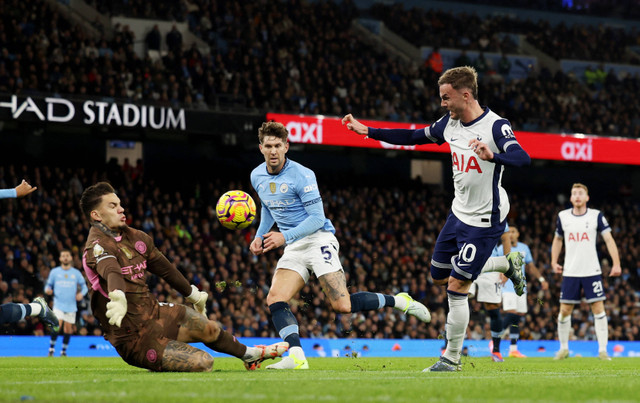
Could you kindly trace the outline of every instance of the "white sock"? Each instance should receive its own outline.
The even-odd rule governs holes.
[[[482,269],[481,273],[492,272],[497,272],[506,273],[510,267],[509,262],[505,256],[499,256],[497,257],[490,257],[487,261]]]
[[[446,350],[443,356],[453,362],[458,363],[460,360],[461,351],[463,346],[466,331],[469,321],[469,310],[468,299],[466,295],[458,295],[448,293],[449,311],[447,316],[446,331],[448,341]]]
[[[289,355],[293,355],[299,360],[305,360],[306,358],[304,352],[302,348],[298,346],[294,346],[296,347],[290,347],[289,350]]]
[[[608,340],[608,321],[605,311],[597,315],[594,315],[594,325],[597,339],[599,348],[599,352],[606,352],[607,348]]]
[[[261,353],[260,349],[256,347],[250,347],[248,345],[245,353],[242,358],[243,362],[244,361],[250,362],[255,360],[258,359]]]
[[[408,302],[405,298],[394,296],[394,299],[395,303],[394,308],[404,311],[407,308]]]
[[[42,306],[38,303],[32,303],[28,304],[30,305],[32,310],[30,316],[38,316],[42,311]]]
[[[569,333],[571,326],[571,316],[565,317],[560,314],[558,318],[558,338],[560,342],[560,349],[568,350]]]
[[[510,344],[509,351],[512,352],[517,351],[517,344]]]

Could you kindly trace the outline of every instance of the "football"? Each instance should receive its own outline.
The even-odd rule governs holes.
[[[250,195],[243,191],[239,190],[232,190],[223,194],[218,201],[216,207],[216,214],[218,219],[223,226],[229,229],[243,229],[249,226],[254,220],[256,216],[256,204]]]

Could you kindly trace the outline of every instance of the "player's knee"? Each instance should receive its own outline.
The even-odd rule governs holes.
[[[283,296],[277,293],[274,293],[270,291],[266,299],[268,307],[269,306],[275,303],[280,302],[288,302]]]
[[[331,304],[334,311],[338,313],[350,313],[351,311],[351,303],[350,299],[343,299],[345,300],[332,301]]]
[[[209,320],[206,325],[203,332],[203,342],[208,343],[213,342],[218,339],[221,329],[221,324],[218,322]]]
[[[446,279],[433,279],[433,283],[436,285],[447,285],[448,283],[448,278],[444,278]]]

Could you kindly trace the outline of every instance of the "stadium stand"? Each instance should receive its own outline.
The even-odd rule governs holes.
[[[83,29],[63,17],[44,0],[8,0],[0,3],[0,92],[18,94],[50,94],[138,101],[192,108],[340,115],[351,112],[361,117],[403,121],[429,122],[441,116],[435,73],[421,63],[406,63],[362,42],[350,27],[359,12],[352,3],[231,1],[152,2],[98,0],[88,3],[101,12],[135,17],[187,21],[193,32],[212,47],[209,56],[192,47],[140,56],[132,48],[138,40],[126,26],[119,27],[112,38],[91,38]],[[253,229],[236,233],[221,229],[211,207],[224,189],[249,187],[244,178],[213,180],[179,193],[163,182],[162,178],[137,169],[121,169],[115,165],[87,167],[0,165],[0,187],[10,187],[18,178],[27,177],[43,190],[26,200],[0,202],[0,300],[24,303],[39,293],[61,247],[72,249],[76,267],[80,266],[79,254],[88,226],[76,207],[81,190],[100,177],[114,182],[134,225],[152,234],[159,248],[195,283],[210,292],[209,314],[238,336],[274,336],[264,301],[278,253],[255,258],[247,252]],[[323,183],[326,209],[337,228],[351,290],[373,289],[388,293],[407,291],[433,309],[433,322],[428,327],[389,309],[374,315],[337,315],[329,311],[316,282],[309,283],[294,306],[303,337],[437,338],[444,327],[446,299],[443,289],[429,283],[428,268],[433,244],[444,219],[451,196],[445,192],[413,183],[360,186]],[[558,70],[555,74],[543,68],[522,80],[500,80],[498,75],[486,74],[480,89],[481,101],[510,119],[516,129],[599,134],[640,138],[639,77],[609,74],[596,83]],[[485,22],[472,15],[450,15],[432,11],[405,12],[396,7],[371,11],[394,16],[403,26],[388,25],[406,38],[422,38],[424,20],[443,27],[449,35],[425,40],[459,48],[482,49],[487,37],[489,50],[501,50],[505,43],[496,36],[497,26],[527,35],[538,49],[555,57],[596,57],[593,61],[615,61],[619,49],[609,43],[614,37],[621,44],[638,44],[637,34],[610,29],[551,27],[538,23],[506,20],[502,16]],[[623,196],[616,202],[602,207],[611,223],[621,252],[623,278],[606,280],[612,340],[638,340],[640,323],[640,256],[638,228],[640,208]],[[539,265],[548,269],[553,216],[565,203],[515,192],[510,219],[516,222]],[[530,283],[531,304],[522,338],[553,339],[558,308],[559,278],[549,275],[550,289],[545,293]],[[588,327],[588,305],[579,306],[573,321],[575,339],[594,339],[594,330]],[[488,323],[480,305],[474,303],[470,330],[488,338]],[[15,327],[2,327],[2,333],[43,334],[42,325],[29,319]],[[80,334],[101,333],[84,300]],[[161,280],[150,285],[161,301],[182,301]],[[467,41],[451,27],[463,25],[486,32]],[[562,34],[568,45],[552,48],[548,39]],[[589,48],[581,47],[585,34],[594,36]],[[354,215],[362,220],[352,228]]]

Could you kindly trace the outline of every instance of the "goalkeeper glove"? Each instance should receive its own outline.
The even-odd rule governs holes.
[[[108,294],[111,301],[106,304],[107,309],[106,314],[107,318],[109,318],[109,325],[115,325],[119,328],[123,319],[127,312],[127,302],[126,297],[124,292],[120,290],[114,290]]]
[[[193,306],[196,311],[206,317],[206,303],[208,296],[207,292],[199,291],[195,285],[191,285],[192,291],[190,295],[186,297],[186,301],[193,304]]]

